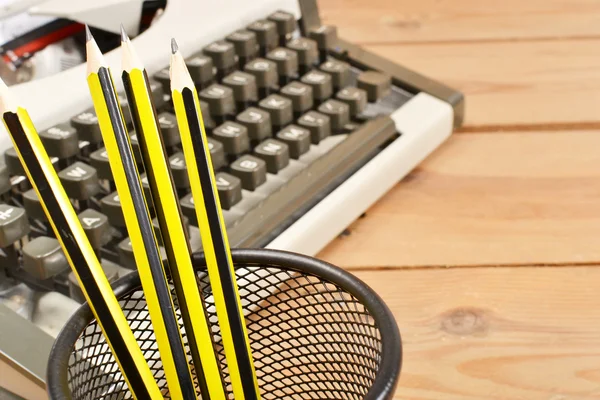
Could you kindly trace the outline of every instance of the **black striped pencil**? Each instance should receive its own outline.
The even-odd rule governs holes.
[[[27,111],[16,103],[12,98],[6,85],[0,79],[0,110],[5,125],[25,171],[38,197],[50,224],[78,281],[85,298],[99,325],[133,397],[140,400],[147,399],[159,400],[163,397],[125,316],[85,232],[52,164]]]
[[[172,97],[181,137],[187,169],[199,226],[220,328],[235,399],[255,400],[260,399],[259,389],[246,328],[228,241],[217,190],[207,139],[204,128],[197,93],[183,58],[173,38],[170,68]]]
[[[128,234],[131,241],[137,268],[140,278],[166,379],[170,397],[177,399],[194,400],[196,396],[193,380],[177,319],[168,281],[165,272],[141,180],[134,157],[130,140],[110,70],[89,30],[86,25],[87,68],[88,72],[87,81],[98,119],[105,147],[121,204]]]
[[[123,30],[122,35],[123,70],[122,79],[132,115],[133,124],[137,134],[144,166],[146,172],[164,246],[178,301],[180,307],[191,352],[202,393],[206,394],[205,399],[220,400],[226,398],[224,386],[204,303],[195,271],[192,262],[192,255],[175,187],[169,166],[168,159],[149,85],[147,74],[128,37]]]

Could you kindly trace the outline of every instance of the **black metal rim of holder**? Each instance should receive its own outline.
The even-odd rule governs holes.
[[[384,400],[392,398],[399,379],[403,358],[400,332],[392,312],[377,293],[363,282],[343,269],[321,260],[292,252],[268,249],[232,249],[231,253],[235,268],[241,268],[253,265],[271,266],[313,275],[337,285],[360,301],[373,317],[381,335],[382,354],[378,373],[364,400]],[[71,400],[67,373],[70,354],[81,333],[94,318],[88,304],[84,303],[69,320],[57,337],[50,354],[48,365],[47,388],[51,400]],[[139,275],[134,272],[115,282],[113,286],[117,298],[124,296],[133,289],[140,287]],[[194,253],[193,262],[196,269],[205,267],[204,253]]]

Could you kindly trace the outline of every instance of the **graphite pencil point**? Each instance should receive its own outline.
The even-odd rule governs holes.
[[[86,23],[85,28],[86,38],[86,42],[92,40],[92,35],[88,25]]]
[[[130,40],[127,34],[123,25],[123,24],[120,25],[121,35],[121,40],[122,42],[126,42]]]
[[[171,48],[172,54],[175,54],[178,50],[178,46],[176,41],[175,38],[172,38],[171,41]]]

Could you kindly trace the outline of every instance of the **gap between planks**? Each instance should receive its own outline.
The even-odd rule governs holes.
[[[597,168],[600,156],[596,149],[600,146],[600,130],[575,132],[537,132],[454,135],[367,211],[366,216],[352,223],[347,229],[350,233],[337,238],[319,253],[318,257],[347,269],[369,266],[377,267],[384,266],[511,265],[600,264],[600,174]]]
[[[594,306],[600,286],[600,268],[548,268],[541,271],[536,268],[494,268],[473,270],[394,272],[361,272],[356,275],[376,291],[393,313],[402,335],[403,355],[402,370],[395,398],[399,400],[512,400],[516,399],[539,400],[583,400],[600,399],[600,370],[597,365],[600,354],[600,309]]]
[[[465,126],[473,129],[489,131],[498,127],[524,127],[535,126],[541,129],[550,126],[555,130],[562,127],[592,128],[600,125],[597,110],[600,104],[599,86],[600,62],[594,54],[600,43],[599,39],[576,41],[499,43],[491,45],[474,43],[421,46],[398,45],[366,46],[366,49],[400,64],[429,78],[443,83],[465,94]]]
[[[412,41],[408,40],[386,41],[349,41],[363,47],[368,46],[385,46],[414,45],[424,46],[433,45],[449,45],[472,44],[502,44],[509,43],[540,42],[554,42],[583,41],[592,41],[600,39],[600,35],[587,35],[585,36],[570,36],[566,37],[562,36],[550,37],[518,37],[496,38],[462,39],[441,40],[427,41],[416,40]],[[343,37],[342,38],[349,40]]]
[[[600,4],[595,0],[572,0],[568,2],[561,0],[505,0],[500,2],[496,0],[423,0],[419,1],[399,0],[318,0],[319,11],[324,23],[336,25],[341,36],[357,43],[408,42],[438,42],[447,41],[490,40],[514,38],[592,37],[599,34]]]
[[[507,268],[521,267],[540,268],[555,268],[559,267],[576,268],[585,267],[583,268],[600,267],[600,260],[592,262],[582,262],[578,263],[570,262],[544,263],[534,264],[536,263],[521,263],[499,264],[468,264],[446,265],[407,265],[385,266],[354,266],[344,267],[344,269],[350,272],[379,272],[396,271],[443,270],[466,269],[484,269]]]
[[[573,123],[551,123],[535,124],[497,125],[468,126],[464,126],[456,130],[454,133],[460,133],[464,134],[469,133],[494,133],[498,132],[507,133],[519,133],[528,132],[526,133],[545,132],[581,131],[590,130],[595,130],[600,129],[600,122],[575,122]]]

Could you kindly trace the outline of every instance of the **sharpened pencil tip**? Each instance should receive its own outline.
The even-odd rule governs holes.
[[[174,37],[173,39],[172,37],[171,42],[171,46],[172,54],[175,54],[178,50],[178,45]]]
[[[98,69],[101,67],[106,66],[106,63],[99,47],[88,29],[85,35],[89,35],[86,42],[87,74],[98,72]]]
[[[127,34],[123,25],[123,24],[120,25],[121,33],[121,40],[122,42],[126,42],[130,40],[128,35]]]
[[[90,30],[88,25],[86,23],[85,28],[86,38],[86,42],[87,42],[93,39],[93,37]]]

